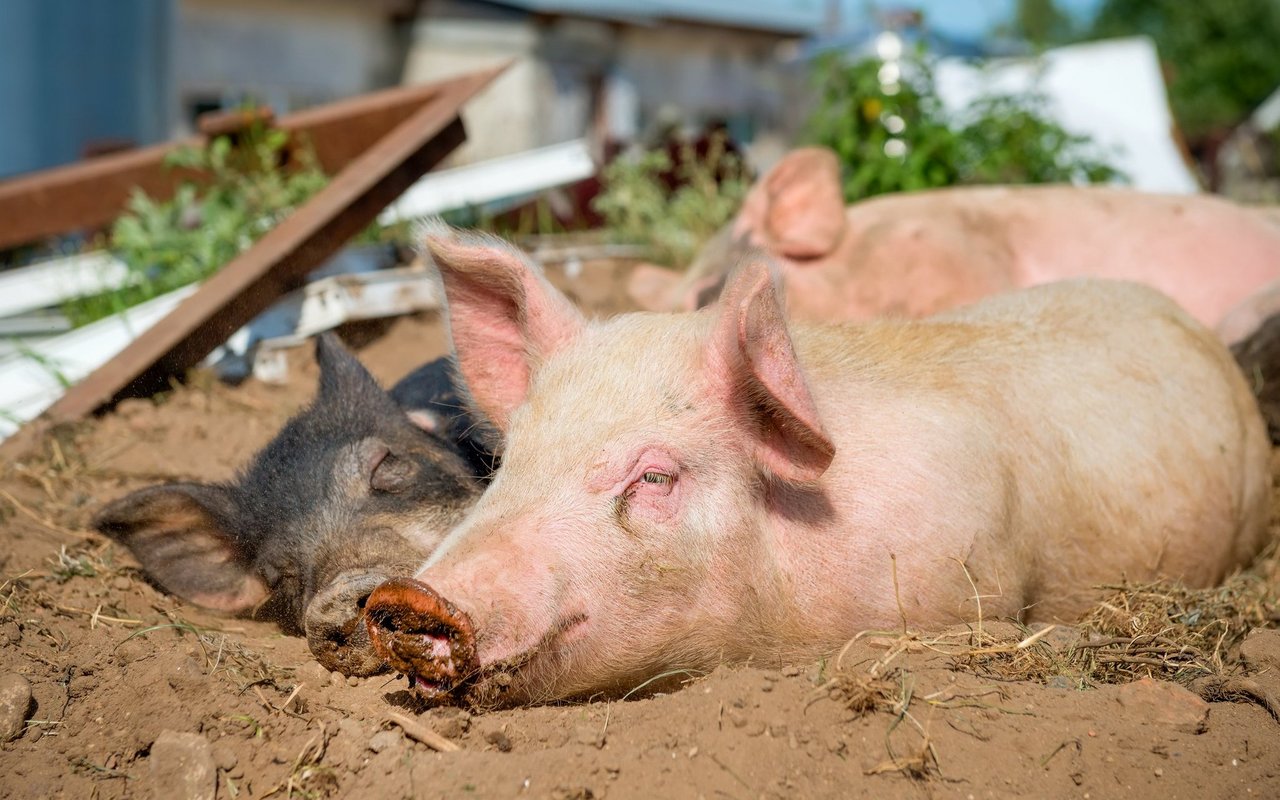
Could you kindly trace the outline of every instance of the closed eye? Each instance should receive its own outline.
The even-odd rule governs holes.
[[[676,479],[674,474],[655,470],[650,470],[644,472],[627,487],[622,496],[623,500],[629,500],[642,494],[648,496],[665,496],[672,491]]]

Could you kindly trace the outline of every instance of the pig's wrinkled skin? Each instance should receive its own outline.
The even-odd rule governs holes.
[[[967,304],[996,293],[1073,277],[1098,277],[1139,282],[1163,291],[1230,344],[1243,338],[1280,307],[1280,220],[1274,210],[1245,208],[1216,197],[1158,195],[1111,187],[1028,186],[952,188],[876,197],[844,207],[836,155],[822,148],[805,148],[791,153],[753,186],[736,220],[707,246],[684,276],[649,265],[636,271],[630,286],[632,297],[649,310],[699,307],[714,296],[737,255],[751,245],[766,250],[781,264],[785,277],[788,313],[795,318],[817,321],[861,321],[883,316],[919,317]]]
[[[402,380],[388,395],[333,335],[326,335],[316,342],[321,384],[313,404],[290,421],[233,482],[225,484],[184,483],[154,486],[128,495],[106,506],[93,521],[96,528],[126,545],[157,584],[194,604],[226,613],[245,613],[260,607],[289,629],[305,633],[311,651],[327,669],[363,676],[386,668],[369,645],[360,607],[370,591],[388,577],[411,574],[479,495],[491,463],[482,446],[469,438],[471,422],[454,390],[444,358],[423,366]]]
[[[411,580],[390,581],[370,595],[365,614],[375,648],[432,699],[510,704],[620,691],[671,668],[705,670],[724,660],[814,658],[868,628],[940,625],[976,618],[975,592],[985,616],[1070,621],[1089,606],[1098,584],[1170,575],[1197,587],[1212,584],[1259,551],[1268,523],[1268,441],[1256,405],[1224,345],[1167,298],[1137,284],[1080,280],[1001,295],[925,321],[883,320],[857,326],[825,327],[785,322],[770,270],[762,260],[748,261],[730,277],[717,306],[685,314],[638,313],[588,322],[515,249],[434,226],[425,241],[442,274],[457,365],[474,404],[504,435],[503,467],[474,508]]]

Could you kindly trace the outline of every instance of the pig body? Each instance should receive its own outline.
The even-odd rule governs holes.
[[[435,231],[427,237],[444,279],[458,363],[476,405],[505,435],[504,468],[469,514],[412,580],[388,583],[371,595],[366,616],[375,648],[434,697],[456,694],[521,703],[630,687],[668,668],[707,669],[721,660],[812,658],[868,628],[942,625],[983,615],[1069,621],[1086,608],[1096,584],[1164,575],[1207,586],[1250,558],[1262,544],[1268,516],[1268,442],[1255,404],[1224,346],[1167,298],[1134,284],[1079,280],[1006,295],[924,321],[884,320],[858,326],[787,325],[769,271],[758,261],[732,274],[717,306],[684,315],[631,314],[601,322],[584,322],[525,260],[494,243]]]
[[[472,436],[474,426],[454,387],[445,358],[424,365],[385,393],[337,339],[328,334],[316,343],[321,375],[319,394],[311,406],[294,417],[233,482],[222,484],[177,483],[143,488],[109,504],[94,519],[95,528],[127,545],[151,578],[167,590],[197,605],[227,613],[245,613],[260,606],[290,631],[304,632],[314,656],[327,668],[349,674],[371,674],[385,667],[370,647],[360,616],[363,600],[374,587],[390,576],[410,574],[480,494],[482,477],[492,468],[492,459]]]
[[[745,246],[762,247],[779,261],[786,276],[788,312],[798,318],[820,321],[860,321],[888,315],[919,317],[973,302],[991,294],[1076,277],[1096,277],[1140,282],[1164,292],[1230,343],[1244,337],[1280,304],[1280,228],[1271,212],[1245,208],[1216,197],[1156,195],[1111,187],[1030,186],[952,188],[875,197],[844,208],[835,155],[814,147],[792,153],[754,186],[733,226],[708,246],[684,278],[649,270],[641,272],[635,293],[646,307],[692,307],[708,297],[735,261],[733,253]]]

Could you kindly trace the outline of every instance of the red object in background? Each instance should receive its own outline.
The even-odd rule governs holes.
[[[598,173],[590,178],[552,190],[495,216],[490,222],[496,230],[518,232],[538,229],[539,218],[548,213],[557,226],[572,232],[601,227],[605,220],[594,208],[594,201],[603,191],[603,183]],[[731,165],[727,155],[739,166],[743,161],[742,149],[729,136],[727,127],[722,121],[712,120],[693,139],[687,139],[674,132],[666,136],[658,148],[667,154],[671,166],[659,174],[658,180],[670,194],[689,182],[686,177],[690,163],[707,162],[716,154],[715,176],[717,184],[743,174],[745,168]],[[611,139],[604,144],[604,164],[607,165],[627,151],[627,144]]]

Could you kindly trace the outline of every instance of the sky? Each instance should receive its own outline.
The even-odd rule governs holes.
[[[919,8],[925,11],[929,26],[935,31],[960,38],[978,38],[989,31],[994,25],[1009,18],[1015,5],[1015,0],[876,0],[875,5],[880,8],[905,7]],[[1057,0],[1058,7],[1069,14],[1088,16],[1100,5],[1102,0]],[[856,21],[862,19],[868,0],[842,0],[846,21]]]

